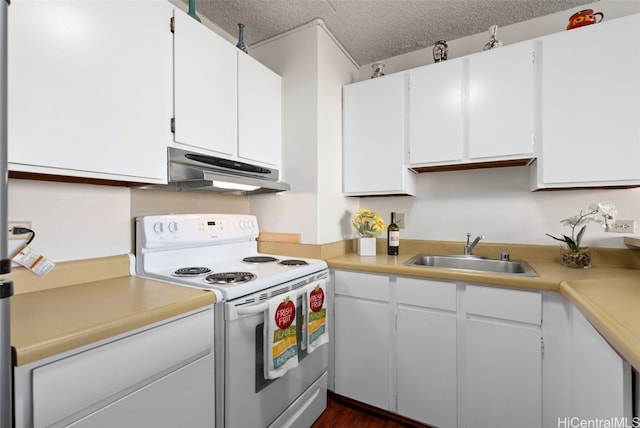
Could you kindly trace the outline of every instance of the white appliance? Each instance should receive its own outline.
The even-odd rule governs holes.
[[[284,293],[296,293],[299,309],[306,284],[328,280],[327,264],[321,260],[258,253],[256,241],[259,231],[255,216],[220,214],[141,216],[136,219],[136,275],[196,288],[211,290],[217,294],[219,302],[216,306],[216,418],[218,427],[309,427],[326,408],[328,346],[322,346],[309,354],[300,348],[298,365],[278,379],[265,379],[263,345],[264,315],[269,301]],[[296,326],[299,344],[303,337],[302,313],[300,308]]]

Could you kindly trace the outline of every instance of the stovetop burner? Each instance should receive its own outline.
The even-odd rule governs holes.
[[[286,266],[300,266],[309,265],[307,264],[309,263],[304,260],[296,259],[287,259],[279,262],[279,264]]]
[[[172,275],[176,277],[191,277],[203,275],[211,272],[211,269],[204,267],[187,267],[181,268],[176,270]]]
[[[278,261],[278,259],[274,257],[270,256],[253,256],[249,257],[246,257],[242,259],[243,262],[250,263],[265,263]]]
[[[248,272],[222,272],[220,273],[215,273],[208,275],[205,279],[208,283],[213,284],[241,284],[252,280],[256,278],[255,274]]]

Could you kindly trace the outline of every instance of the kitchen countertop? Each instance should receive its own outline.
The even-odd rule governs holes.
[[[18,269],[8,277],[14,280],[16,291],[11,300],[11,342],[14,353],[14,364],[20,366],[94,343],[216,303],[216,298],[214,293],[131,276],[129,272],[129,257],[125,255],[107,258],[58,264],[52,273],[57,270],[56,276],[63,277],[65,271],[71,271],[80,282],[86,280],[87,276],[78,272],[88,269],[94,271],[96,280],[63,285],[53,276],[50,282],[58,286],[35,291],[37,284],[47,282],[47,276],[41,278]],[[105,268],[96,272],[96,265]]]
[[[640,269],[595,265],[590,269],[573,269],[564,267],[554,260],[535,260],[522,257],[540,276],[528,277],[491,273],[468,272],[448,269],[404,266],[405,262],[418,253],[427,251],[409,251],[398,256],[388,256],[385,249],[378,248],[378,255],[374,257],[361,257],[354,252],[326,260],[330,268],[376,273],[491,284],[512,287],[558,291],[577,307],[617,352],[639,371],[640,369],[640,292]],[[635,252],[630,258],[634,259],[639,255]],[[445,252],[432,252],[432,254],[448,254]]]

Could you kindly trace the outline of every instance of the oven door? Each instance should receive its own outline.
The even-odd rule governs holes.
[[[264,343],[263,339],[264,321],[267,301],[249,306],[238,307],[236,302],[226,302],[225,344],[225,427],[266,427],[287,410],[296,399],[302,396],[307,390],[317,388],[318,380],[328,369],[328,346],[322,346],[309,354],[299,346],[298,353],[299,362],[297,367],[291,369],[281,377],[276,379],[264,379]],[[299,345],[303,339],[302,295],[303,291],[298,291],[296,325]],[[301,413],[307,407],[317,408],[317,403],[300,403]],[[317,399],[326,402],[326,388],[321,391],[322,396]],[[304,395],[317,398],[318,393]]]

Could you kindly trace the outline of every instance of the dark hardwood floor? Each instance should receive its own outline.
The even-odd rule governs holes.
[[[412,421],[406,420],[379,412],[372,408],[331,393],[329,393],[327,400],[327,408],[317,421],[312,426],[312,428],[406,428],[425,427],[425,425],[418,424]]]

